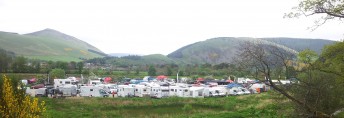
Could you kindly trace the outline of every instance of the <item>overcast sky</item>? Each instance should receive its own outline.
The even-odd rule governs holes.
[[[314,17],[294,19],[283,19],[284,13],[290,12],[291,8],[298,5],[298,0],[53,0],[0,0],[0,31],[15,32],[22,34],[38,31],[47,28],[51,28],[78,38],[95,46],[106,53],[122,53],[145,54],[162,54],[166,55],[186,45],[200,41],[216,37],[283,37],[306,38],[318,38],[334,40],[339,40],[343,38],[343,23],[337,22],[329,22],[315,31],[306,30],[313,25]]]

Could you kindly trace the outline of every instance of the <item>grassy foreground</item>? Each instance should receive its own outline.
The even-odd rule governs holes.
[[[242,96],[234,96],[219,98],[181,98],[175,97],[159,99],[143,98],[84,98],[80,97],[74,98],[59,99],[41,98],[41,99],[46,101],[47,116],[56,118],[63,117],[88,117],[92,118],[95,117],[99,118],[126,117],[151,117],[155,118],[170,117],[234,117],[238,118],[243,117],[287,117],[289,112],[290,114],[290,105],[286,105],[276,104],[276,102],[288,102],[284,99],[281,99],[277,97],[272,97],[270,93],[259,94]]]

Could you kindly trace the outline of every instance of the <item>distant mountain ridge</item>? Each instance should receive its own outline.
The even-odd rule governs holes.
[[[307,49],[313,50],[319,54],[320,54],[323,47],[327,45],[335,43],[336,41],[329,40],[323,39],[313,39],[297,38],[293,38],[280,37],[276,38],[259,38],[261,39],[273,42],[288,47],[297,51],[301,51]]]
[[[232,59],[236,56],[236,52],[239,51],[238,48],[240,45],[240,43],[244,43],[246,41],[258,41],[266,45],[273,45],[281,48],[288,51],[295,52],[295,53],[308,48],[317,52],[320,53],[321,49],[326,45],[334,43],[335,41],[320,39],[310,39],[288,38],[260,38],[238,37],[218,37],[203,41],[197,42],[183,47],[167,55],[168,57],[181,63],[190,64],[199,64],[206,63],[215,64],[224,63],[228,63],[232,62]]]
[[[89,59],[108,56],[110,55],[121,58],[114,58],[113,62],[118,64],[122,63],[127,64],[169,64],[173,63],[178,64],[202,64],[207,63],[211,64],[230,63],[235,56],[241,43],[248,41],[258,41],[266,45],[273,45],[292,52],[297,52],[308,48],[317,52],[319,54],[324,46],[335,43],[336,41],[321,39],[288,38],[280,37],[282,38],[260,38],[238,37],[220,37],[208,39],[204,41],[195,42],[195,43],[184,46],[171,53],[166,56],[161,54],[141,55],[126,53],[120,53],[106,54],[97,48],[81,40],[50,28],[39,31],[22,35],[17,33],[5,32],[0,31],[0,48],[8,51],[13,52],[17,55],[22,55],[30,58],[37,59],[59,61],[80,61],[85,59]]]
[[[84,59],[89,59],[97,57],[103,57],[106,55],[102,51],[95,47],[85,42],[74,37],[60,32],[52,29],[46,29],[39,31],[22,35],[15,33],[4,32],[0,32],[0,48],[13,52],[17,55],[22,55],[34,59],[48,60],[59,61],[80,61]]]
[[[107,55],[117,57],[122,57],[131,55],[135,55],[142,56],[141,54],[137,54],[127,53],[110,53]]]

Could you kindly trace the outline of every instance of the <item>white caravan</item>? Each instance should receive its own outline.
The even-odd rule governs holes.
[[[118,90],[118,86],[115,84],[106,84],[104,90],[109,91],[107,92],[113,93],[113,92],[117,93],[118,92],[117,88]]]
[[[242,92],[244,94],[251,94],[251,93],[247,88],[239,87],[238,87]]]
[[[98,85],[103,83],[98,79],[96,80],[89,80],[89,83],[87,84],[92,85]]]
[[[54,79],[54,88],[56,89],[65,85],[72,85],[72,79]]]
[[[107,93],[102,89],[98,87],[92,86],[81,86],[80,89],[80,96],[83,97],[107,97],[110,95]]]
[[[160,86],[155,86],[151,87],[151,89],[150,96],[154,98],[159,98],[168,97],[169,95],[169,88],[168,87]]]
[[[144,85],[135,85],[134,89],[135,87],[135,94],[133,94],[137,97],[141,97],[150,96],[150,94],[151,88]]]
[[[76,96],[77,94],[77,87],[74,85],[66,85],[58,87],[58,89],[61,95],[65,97]]]
[[[131,87],[127,85],[118,85],[118,94],[117,92],[118,97],[133,97],[135,95],[135,91],[134,87]]]
[[[190,97],[190,91],[188,87],[173,86],[170,86],[169,89],[170,89],[169,94],[169,96],[186,97]]]
[[[261,90],[265,91],[266,89],[266,85],[262,83],[257,83],[253,84],[248,88],[254,92],[252,93],[258,93],[263,92]]]
[[[211,87],[207,88],[208,90],[206,91],[209,91],[209,96],[212,97],[220,97],[218,96],[222,97],[227,95],[227,92],[225,88],[223,87]]]
[[[228,90],[229,95],[240,95],[244,94],[241,89],[240,89],[237,87],[233,87],[229,89]]]
[[[190,96],[194,98],[204,98],[204,87],[191,87],[189,88],[190,92]]]

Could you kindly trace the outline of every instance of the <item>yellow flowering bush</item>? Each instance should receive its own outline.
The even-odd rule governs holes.
[[[41,117],[46,110],[45,107],[45,102],[43,101],[39,103],[38,99],[34,98],[32,99],[29,95],[25,95],[25,93],[23,92],[15,92],[14,88],[11,83],[10,79],[8,78],[4,75],[3,78],[3,84],[1,89],[0,104],[0,117],[5,118],[37,118]]]

